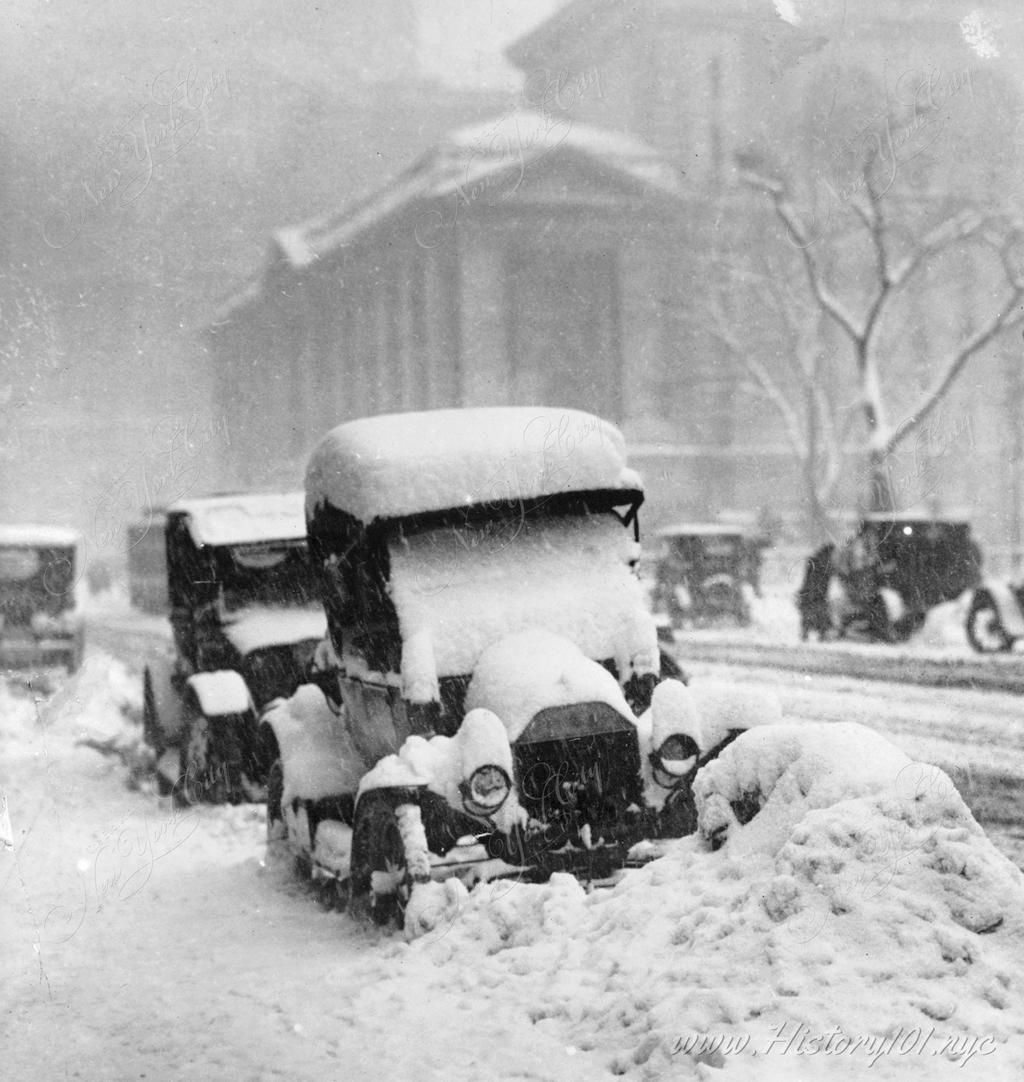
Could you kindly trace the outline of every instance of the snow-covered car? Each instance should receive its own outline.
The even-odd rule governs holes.
[[[326,624],[306,543],[302,492],[228,495],[192,499],[175,504],[166,513],[165,535],[168,594],[174,647],[165,657],[149,662],[144,673],[144,733],[155,754],[161,783],[184,800],[236,800],[261,797],[269,764],[258,742],[259,712],[274,699],[292,694],[307,678],[312,656],[325,634]]]
[[[84,647],[83,623],[76,604],[76,570],[79,536],[71,530],[47,526],[0,526],[0,668],[20,668],[58,664],[73,672],[80,666]]]
[[[657,565],[653,601],[656,611],[665,613],[672,627],[677,628],[690,624],[699,626],[724,622],[742,625],[749,624],[751,616],[748,593],[758,594],[760,587],[760,571],[765,540],[751,529],[719,523],[682,523],[659,530],[657,535],[663,546],[663,553]]]
[[[562,871],[596,882],[618,873],[640,840],[691,830],[689,784],[706,748],[662,689],[687,690],[670,658],[662,656],[636,571],[641,480],[626,466],[623,437],[612,425],[588,414],[564,410],[499,408],[441,411],[370,418],[342,425],[327,435],[314,452],[307,474],[307,524],[312,558],[319,570],[328,626],[317,683],[265,712],[266,744],[278,752],[268,783],[268,841],[344,887],[344,896],[380,917],[402,911],[414,883],[458,876],[467,884],[505,874],[540,880]]]

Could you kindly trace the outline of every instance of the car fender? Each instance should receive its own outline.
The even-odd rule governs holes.
[[[213,672],[194,674],[187,679],[187,686],[194,692],[200,708],[206,717],[246,714],[254,711],[251,695],[243,677],[233,670],[221,670]]]
[[[1024,614],[1012,584],[1005,580],[986,579],[975,593],[975,599],[986,593],[990,596],[999,614],[1001,624],[1008,635],[1014,638],[1024,637]]]
[[[316,801],[329,796],[355,794],[359,781],[368,768],[354,747],[343,716],[334,712],[319,687],[310,683],[300,687],[290,698],[274,700],[264,711],[260,720],[261,738],[267,740],[266,732],[271,732],[284,773],[283,805],[297,799]]]

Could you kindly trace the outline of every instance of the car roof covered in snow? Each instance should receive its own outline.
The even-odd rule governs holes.
[[[47,546],[58,547],[71,547],[77,545],[81,536],[73,530],[61,527],[33,525],[0,525],[0,546],[41,547]]]
[[[640,490],[639,476],[626,467],[624,438],[617,428],[593,415],[578,410],[537,407],[500,407],[442,410],[371,417],[343,424],[326,435],[312,454],[306,478],[307,513],[311,518],[318,507],[328,504],[364,522],[489,503],[599,490]]]
[[[168,510],[168,515],[187,515],[189,532],[196,544],[218,546],[303,539],[306,535],[303,492],[236,494],[194,498],[175,503]]]

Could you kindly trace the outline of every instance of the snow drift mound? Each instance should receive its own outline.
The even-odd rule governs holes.
[[[553,1027],[569,1047],[606,1053],[612,1073],[635,1077],[707,1077],[707,1066],[727,1067],[731,1078],[861,1078],[869,1066],[873,1077],[1019,1078],[1024,1067],[1024,877],[988,841],[944,773],[908,759],[870,730],[853,725],[764,726],[741,736],[697,777],[701,835],[678,842],[659,860],[629,875],[615,890],[588,895],[562,876],[541,887],[495,882],[471,893],[445,936],[412,945],[450,964],[456,960],[508,1010],[515,1003],[535,1026]]]

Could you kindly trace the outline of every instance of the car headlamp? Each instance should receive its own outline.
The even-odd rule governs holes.
[[[700,750],[695,740],[690,735],[677,733],[668,735],[658,749],[650,755],[650,759],[657,783],[667,788],[673,787],[694,770],[699,759]]]
[[[469,779],[461,784],[460,788],[464,804],[468,810],[479,814],[490,815],[496,812],[506,801],[511,790],[511,780],[507,772],[498,765],[486,764],[475,769]]]

